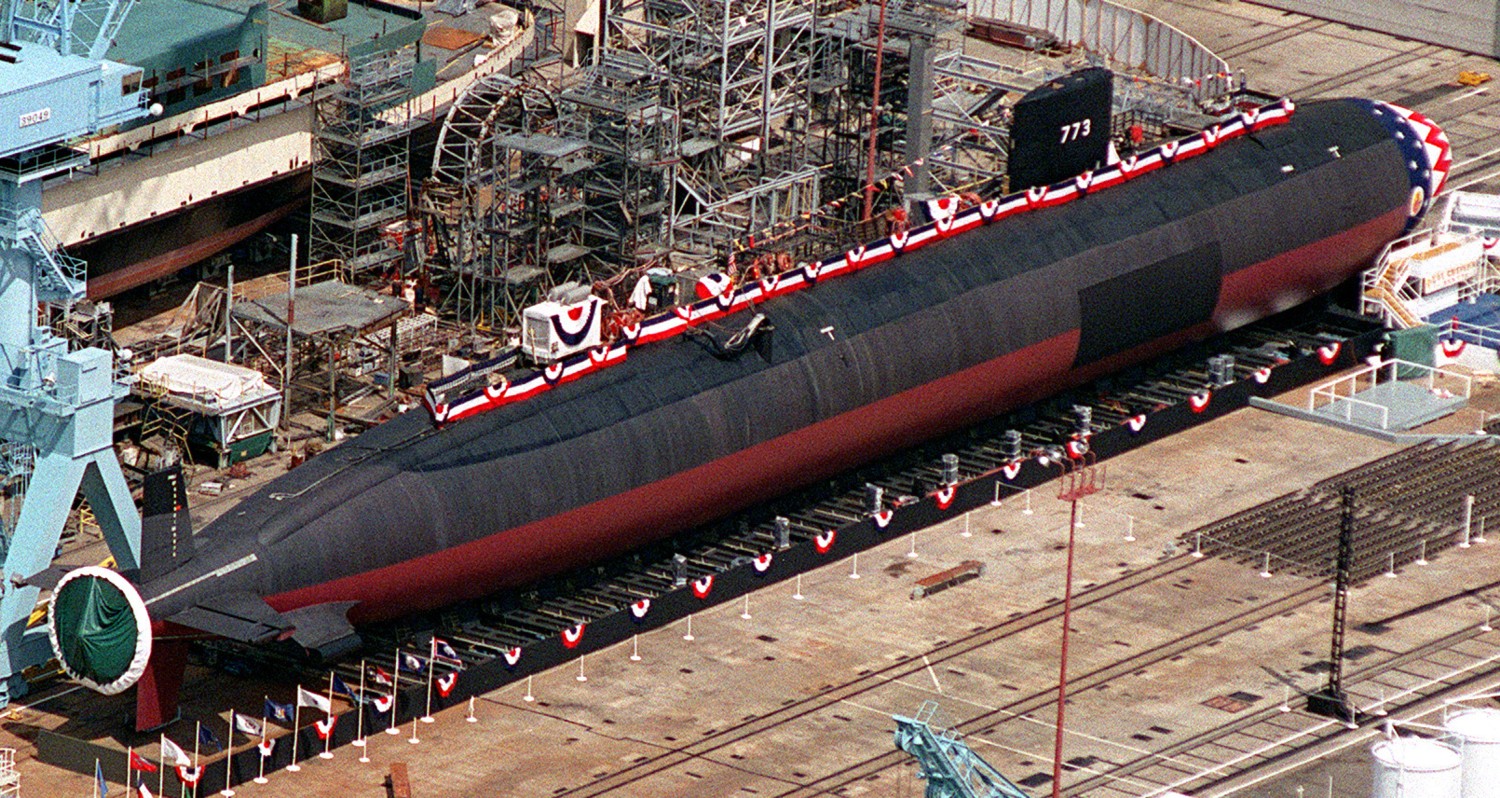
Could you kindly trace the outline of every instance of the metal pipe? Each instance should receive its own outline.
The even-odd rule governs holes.
[[[290,429],[291,401],[291,384],[293,364],[293,328],[295,313],[295,291],[298,245],[298,234],[292,233],[290,239],[290,259],[288,283],[288,307],[286,321],[286,346],[283,376],[283,403],[281,418],[284,426]]]
[[[1067,664],[1069,648],[1069,630],[1071,619],[1071,606],[1074,569],[1075,537],[1078,518],[1079,503],[1076,491],[1071,501],[1065,582],[1057,707],[1055,743],[1052,780],[1052,798],[1061,798],[1061,782],[1067,679]]]
[[[234,264],[232,260],[228,263],[226,287],[225,314],[225,344],[224,363],[233,363],[232,315],[233,307],[234,275]]]
[[[887,0],[881,0],[879,7],[872,101],[870,129],[868,143],[867,163],[862,220],[870,220],[873,200],[876,149],[880,108],[881,80],[886,22]]]

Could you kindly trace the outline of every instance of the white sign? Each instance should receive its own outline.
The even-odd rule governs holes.
[[[48,107],[19,115],[19,127],[23,128],[49,121],[53,112],[50,107]]]

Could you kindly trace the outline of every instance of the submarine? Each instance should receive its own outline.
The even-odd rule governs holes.
[[[187,523],[179,501],[147,512],[140,573],[78,568],[57,581],[47,623],[55,654],[69,676],[105,694],[136,687],[136,727],[150,729],[173,714],[189,637],[211,635],[252,642],[289,638],[322,652],[354,637],[357,625],[444,606],[604,560],[1214,334],[1238,327],[1326,293],[1366,266],[1385,244],[1418,224],[1445,182],[1452,158],[1443,131],[1420,114],[1375,100],[1343,99],[1294,104],[1288,100],[1235,114],[1210,128],[1064,181],[985,201],[920,226],[644,319],[610,342],[526,378],[400,415],[282,475],[170,551],[159,540]],[[774,327],[774,345],[735,351],[714,334]]]

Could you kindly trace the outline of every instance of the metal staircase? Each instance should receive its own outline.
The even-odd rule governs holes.
[[[926,798],[1031,798],[1026,793],[977,755],[952,728],[934,728],[932,724],[938,710],[936,702],[928,701],[923,703],[914,717],[892,716],[896,723],[895,742],[897,748],[914,756],[919,764],[918,778],[927,780]]]
[[[82,260],[66,254],[58,241],[46,225],[39,210],[35,208],[27,208],[16,214],[10,207],[2,211],[15,218],[16,246],[31,256],[34,262],[37,298],[41,302],[71,303],[86,298],[86,264]]]

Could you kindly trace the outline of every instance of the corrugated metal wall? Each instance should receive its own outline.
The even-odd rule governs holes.
[[[997,19],[1048,31],[1063,41],[1109,57],[1115,62],[1188,87],[1201,99],[1220,96],[1230,88],[1230,66],[1187,34],[1156,18],[1105,0],[968,0],[969,17]]]
[[[1471,52],[1500,57],[1500,37],[1496,34],[1500,21],[1500,0],[1254,0],[1259,4],[1362,27]]]

